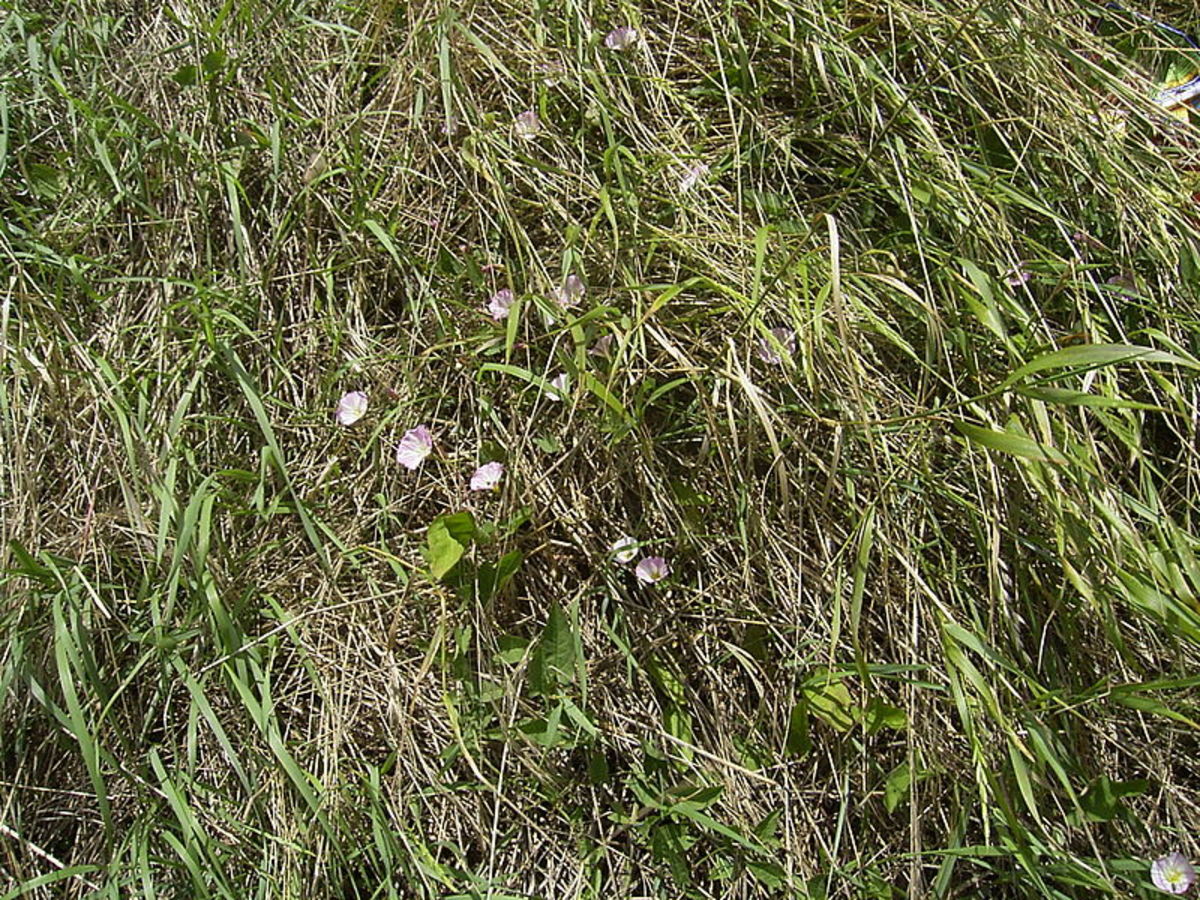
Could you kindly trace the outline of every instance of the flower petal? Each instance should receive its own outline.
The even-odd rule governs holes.
[[[337,423],[343,426],[348,426],[352,425],[364,416],[368,408],[368,398],[366,394],[360,391],[353,391],[345,394],[340,398],[335,411],[335,416]]]
[[[500,290],[493,294],[487,306],[489,312],[494,320],[499,321],[506,319],[515,300],[513,292],[509,289],[505,288]]]
[[[517,136],[526,139],[531,139],[537,136],[542,130],[542,126],[536,110],[530,109],[519,113],[515,119],[514,126]]]
[[[431,434],[426,426],[420,425],[406,432],[397,447],[396,454],[396,461],[410,470],[416,470],[432,452],[433,439]]]
[[[1196,873],[1189,860],[1176,850],[1154,861],[1151,867],[1151,878],[1154,884],[1158,889],[1174,894],[1182,894],[1187,892],[1196,880]]]
[[[504,465],[499,462],[489,462],[477,468],[470,480],[470,490],[475,491],[492,490],[497,486],[504,472]]]
[[[707,164],[699,163],[687,169],[679,182],[678,189],[681,194],[691,191],[709,172],[709,168]]]
[[[638,36],[636,29],[630,26],[624,25],[613,29],[606,37],[604,41],[606,48],[620,52],[624,51],[636,43]]]
[[[793,330],[781,327],[772,329],[770,333],[777,343],[784,348],[789,356],[795,354],[796,336]],[[779,364],[783,362],[783,357],[775,348],[771,341],[765,338],[759,338],[758,347],[758,356],[765,362],[772,364]]]
[[[612,333],[607,333],[597,339],[588,351],[588,355],[607,358],[610,354],[612,345],[615,338]]]
[[[644,557],[635,568],[635,574],[638,580],[645,584],[653,584],[667,577],[671,571],[669,564],[661,557]]]
[[[555,290],[552,298],[561,308],[566,309],[577,305],[586,293],[586,286],[579,274],[571,273],[565,279],[563,285]]]
[[[548,399],[553,401],[560,402],[565,399],[568,391],[568,374],[564,372],[559,374],[548,382],[549,386],[553,389],[546,392]]]
[[[609,549],[616,561],[623,564],[632,561],[637,554],[637,550],[638,540],[626,534],[611,544]]]

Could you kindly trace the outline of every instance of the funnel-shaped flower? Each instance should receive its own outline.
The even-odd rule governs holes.
[[[604,41],[606,47],[619,52],[623,51],[634,45],[637,41],[638,35],[637,31],[633,27],[625,25],[613,29],[606,37]]]
[[[515,300],[513,292],[509,289],[505,288],[498,291],[492,296],[488,304],[487,309],[494,320],[499,321],[506,319]]]
[[[531,139],[537,136],[542,130],[542,126],[536,111],[532,109],[520,113],[516,116],[514,124],[515,131],[518,137],[525,139]]]
[[[396,454],[396,461],[410,470],[416,470],[432,452],[433,439],[431,434],[426,426],[420,425],[406,432],[397,447]]]
[[[679,183],[678,188],[680,193],[687,193],[693,189],[709,172],[709,168],[707,164],[699,163],[686,170]]]
[[[786,351],[789,356],[795,354],[796,338],[794,331],[786,328],[773,328],[770,333],[777,343]],[[780,364],[783,360],[782,355],[776,350],[771,341],[765,338],[759,338],[758,349],[758,355],[765,362],[772,364]]]
[[[562,286],[556,289],[553,295],[553,299],[561,308],[566,309],[577,305],[586,293],[586,287],[581,277],[573,273],[567,276]]]
[[[489,462],[479,467],[473,474],[470,480],[470,490],[477,491],[492,490],[496,488],[504,472],[504,465],[499,462]]]
[[[597,339],[588,351],[589,356],[594,356],[608,358],[611,352],[611,348],[614,340],[614,335],[611,333],[607,333]]]
[[[1196,873],[1189,860],[1176,850],[1154,861],[1151,867],[1151,878],[1155,886],[1161,890],[1174,894],[1185,894],[1196,880]]]
[[[1006,285],[1014,288],[1026,283],[1032,278],[1032,273],[1027,270],[1022,263],[1011,268],[1004,273],[1003,279]]]
[[[336,406],[335,417],[338,424],[344,426],[352,425],[364,416],[368,407],[368,398],[366,394],[360,391],[353,391],[343,395]]]
[[[635,574],[638,580],[645,584],[653,584],[667,577],[671,571],[668,563],[661,557],[644,557],[635,568]]]
[[[634,538],[626,535],[621,537],[610,545],[610,551],[617,562],[622,564],[630,562],[637,554],[637,547],[638,541]]]
[[[548,382],[549,386],[553,389],[546,392],[548,399],[555,401],[562,401],[566,395],[568,390],[568,377],[566,372],[559,374]]]

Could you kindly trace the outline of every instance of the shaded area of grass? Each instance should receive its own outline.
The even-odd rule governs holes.
[[[1152,25],[1076,4],[723,4],[182,4],[10,3],[0,27],[0,144],[4,574],[0,616],[0,886],[12,896],[627,897],[1151,896],[1149,858],[1195,847],[1197,564],[1195,130],[1146,99],[1186,61]],[[667,582],[643,587],[607,548],[626,533],[673,567]],[[395,442],[419,422],[435,433],[435,454],[413,473],[394,463]],[[332,423],[334,403],[348,389],[370,395],[368,416],[349,429]],[[507,466],[499,493],[467,492],[469,473],[489,459]],[[582,304],[564,312],[549,297],[571,272],[587,283]],[[620,54],[602,45],[607,29],[631,22],[640,41]],[[486,315],[487,298],[507,286],[518,298],[506,322]],[[511,123],[536,109],[543,131],[522,140]],[[559,372],[569,376],[565,402],[544,390]]]

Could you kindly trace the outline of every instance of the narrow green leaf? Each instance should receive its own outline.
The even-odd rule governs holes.
[[[970,441],[986,448],[1006,453],[1011,455],[1036,461],[1062,465],[1068,462],[1067,458],[1055,448],[1042,445],[1027,437],[985,428],[962,422],[956,422],[954,427]]]
[[[375,237],[389,254],[398,267],[403,267],[401,256],[390,234],[376,221],[372,219],[365,219],[363,224]]]
[[[1121,363],[1134,362],[1174,364],[1200,370],[1200,363],[1175,354],[1143,346],[1119,344],[1086,344],[1063,348],[1043,355],[1017,368],[1002,382],[1002,387],[1008,386],[1033,373],[1057,368],[1090,369]]]
[[[1106,397],[1085,392],[1059,388],[1022,386],[1015,389],[1016,393],[1051,404],[1097,408],[1115,408],[1163,411],[1163,407],[1116,397]]]

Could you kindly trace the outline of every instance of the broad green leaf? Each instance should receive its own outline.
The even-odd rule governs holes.
[[[663,713],[664,729],[666,733],[676,738],[682,743],[675,748],[688,761],[693,760],[693,753],[694,735],[691,716],[684,708],[675,703],[666,703]]]
[[[1068,462],[1067,458],[1055,448],[1039,444],[1030,438],[1005,432],[980,427],[963,422],[956,422],[954,427],[970,441],[986,448],[1003,452],[1012,455],[1036,461],[1062,465]]]
[[[686,705],[686,691],[682,682],[665,666],[659,663],[655,657],[651,656],[644,663],[647,672],[660,690],[671,700],[680,705]]]
[[[1002,316],[997,306],[993,292],[991,278],[970,261],[960,258],[959,262],[979,297],[979,299],[968,293],[963,296],[972,313],[981,324],[1001,340],[1007,339],[1007,330]]]
[[[876,696],[870,700],[865,712],[865,721],[867,733],[873,735],[886,728],[898,731],[906,730],[908,724],[906,712],[901,708],[889,705]]]
[[[1145,779],[1138,779],[1123,781],[1113,781],[1101,774],[1088,788],[1080,799],[1081,808],[1093,821],[1109,821],[1125,810],[1120,798],[1145,793],[1150,783]]]
[[[456,513],[444,515],[439,518],[444,524],[449,534],[456,540],[465,547],[474,539],[477,533],[477,527],[473,515],[469,512],[464,511]]]
[[[510,635],[502,635],[498,640],[499,650],[493,655],[497,661],[512,665],[521,662],[529,651],[530,639]]]
[[[365,219],[363,224],[376,238],[388,253],[399,268],[404,266],[398,249],[389,233],[376,221],[372,219]]]
[[[551,607],[547,623],[539,639],[530,670],[531,690],[535,693],[546,694],[552,692],[557,684],[573,682],[575,676],[576,640],[569,618],[556,602]]]
[[[599,738],[600,734],[596,726],[582,709],[569,699],[564,697],[561,703],[568,718],[582,731],[593,739]]]
[[[808,703],[802,699],[794,705],[789,718],[789,724],[785,744],[786,753],[793,756],[803,756],[810,752],[813,746],[809,734],[809,726]]]
[[[720,822],[708,814],[685,804],[680,804],[671,808],[671,812],[677,812],[707,830],[727,838],[747,849],[760,854],[765,848],[759,843],[750,839],[740,831]]]
[[[518,724],[517,729],[539,745],[548,748],[574,743],[573,737],[561,728],[561,720],[563,712],[562,704],[556,704],[546,717],[533,718],[525,720]]]
[[[608,781],[610,775],[610,771],[606,755],[602,750],[597,749],[592,751],[588,755],[588,777],[591,784],[596,785],[602,784]]]
[[[459,539],[466,536],[463,517],[471,521],[473,534],[473,521],[468,513],[459,513],[440,517],[429,526],[427,538],[428,547],[427,556],[431,576],[435,579],[442,579],[452,570],[464,554],[469,537],[465,541]]]
[[[496,564],[488,563],[480,566],[474,578],[466,585],[470,590],[471,598],[480,602],[485,602],[490,599],[503,588],[520,568],[524,556],[518,551],[512,551],[504,555]]]
[[[907,762],[899,765],[892,770],[886,778],[884,789],[884,806],[888,813],[894,812],[901,804],[907,800],[912,780],[910,767]]]
[[[787,880],[787,875],[785,870],[775,863],[760,861],[750,860],[746,862],[747,869],[756,879],[764,884],[768,890],[774,890],[783,886]]]
[[[841,679],[827,673],[818,673],[805,684],[803,689],[810,712],[837,731],[846,731],[855,723],[859,711],[853,704],[848,690]]]

